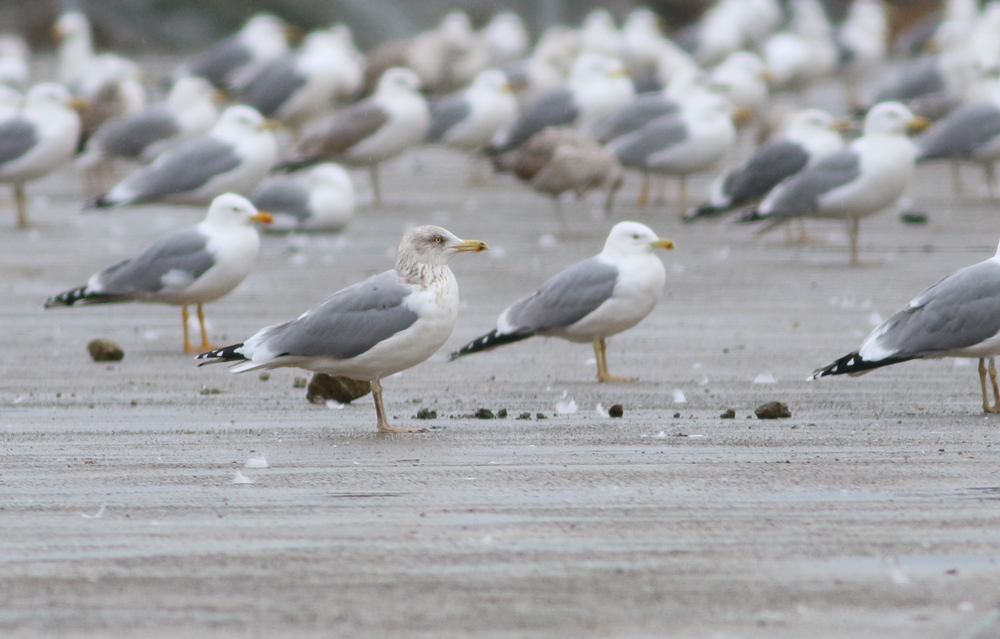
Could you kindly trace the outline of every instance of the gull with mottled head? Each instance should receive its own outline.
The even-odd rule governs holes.
[[[391,427],[383,403],[381,380],[423,362],[437,351],[450,336],[458,313],[458,285],[447,261],[460,252],[488,250],[486,243],[478,240],[462,240],[439,226],[421,226],[406,232],[399,246],[395,268],[344,289],[291,321],[264,328],[244,342],[202,354],[198,357],[203,363],[238,362],[229,369],[234,373],[283,367],[293,367],[370,382],[377,415],[377,430],[381,433],[421,432]]]

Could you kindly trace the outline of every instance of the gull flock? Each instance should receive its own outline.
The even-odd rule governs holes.
[[[227,295],[251,274],[261,241],[255,223],[273,232],[338,232],[375,214],[388,191],[378,167],[421,145],[443,145],[469,157],[471,179],[517,180],[552,199],[561,234],[573,232],[561,196],[600,191],[609,230],[603,251],[554,275],[537,291],[507,307],[492,330],[452,354],[452,360],[538,335],[592,344],[600,382],[632,381],[609,374],[605,340],[636,325],[653,311],[668,281],[656,250],[675,247],[644,224],[613,220],[618,193],[627,180],[643,180],[636,205],[691,223],[752,223],[760,233],[797,224],[801,242],[807,221],[832,220],[845,224],[850,248],[845,267],[861,263],[861,220],[893,209],[926,162],[979,164],[990,198],[996,194],[995,162],[1000,159],[1000,2],[945,0],[942,11],[913,24],[893,25],[881,0],[852,0],[843,19],[833,22],[817,0],[718,0],[692,25],[674,29],[648,8],[633,9],[618,26],[610,11],[594,9],[579,26],[553,25],[532,38],[521,16],[504,10],[477,29],[462,11],[449,13],[431,30],[360,52],[347,24],[317,28],[293,45],[290,26],[272,14],[254,14],[238,32],[178,64],[170,76],[151,82],[134,61],[116,53],[95,51],[90,21],[81,10],[68,10],[54,22],[58,65],[52,81],[33,77],[30,50],[18,34],[0,34],[0,183],[12,186],[17,229],[32,226],[27,192],[32,182],[68,164],[81,173],[87,193],[80,209],[94,212],[153,203],[207,207],[205,221],[173,234],[44,303],[46,308],[135,301],[182,306],[185,350],[201,352],[201,363],[231,362],[233,372],[291,366],[371,382],[380,433],[413,432],[388,423],[380,380],[425,361],[445,344],[458,318],[458,285],[447,263],[457,253],[489,250],[485,240],[462,240],[440,226],[417,226],[403,235],[394,268],[342,290],[296,318],[219,349],[209,342],[202,305]],[[994,356],[1000,355],[1000,249],[995,257],[946,276],[881,325],[853,352],[816,371],[811,378],[864,373],[882,366],[919,358],[962,357],[978,359],[983,409],[997,413],[1000,400]],[[844,110],[836,115],[813,106],[815,87],[833,80],[842,87]],[[349,169],[367,169],[372,198],[360,197]],[[188,336],[188,306],[195,306],[201,330],[200,348]],[[689,176],[716,176],[707,192],[691,192]],[[669,181],[677,182],[673,203],[664,195]]]

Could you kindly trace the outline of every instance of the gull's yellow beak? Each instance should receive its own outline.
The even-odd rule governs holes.
[[[281,130],[283,127],[282,123],[278,120],[269,118],[265,120],[259,128],[259,130],[264,131],[272,131]]]
[[[73,97],[69,100],[68,105],[69,107],[79,112],[90,108],[91,104],[90,100],[86,98],[78,97]]]
[[[51,25],[50,32],[51,36],[57,41],[61,41],[65,35],[62,30],[57,24]]]
[[[919,132],[929,127],[931,123],[928,119],[921,116],[916,116],[907,123],[908,132]]]
[[[625,68],[619,68],[612,70],[608,73],[609,77],[615,78],[620,77],[630,78],[631,76]]]
[[[258,211],[256,215],[250,217],[251,221],[267,224],[273,223],[274,219],[273,215],[271,213],[264,211]]]
[[[502,92],[510,94],[514,92],[514,90],[513,85],[512,85],[509,81],[504,83],[502,87]]]
[[[738,126],[744,126],[753,120],[753,113],[747,109],[739,108],[735,108],[732,113],[732,121]]]
[[[668,250],[672,250],[675,246],[672,240],[664,238],[659,238],[657,241],[652,243],[651,246],[655,248],[662,248]]]
[[[455,249],[459,252],[464,252],[469,251],[480,252],[485,250],[489,250],[487,243],[479,240],[465,240]]]
[[[296,44],[303,39],[305,34],[304,30],[295,25],[289,24],[284,25],[284,32],[286,37],[291,44]]]
[[[229,98],[229,94],[226,90],[222,89],[215,89],[212,98],[215,103],[220,103],[225,102]]]
[[[772,71],[768,68],[764,68],[759,71],[757,75],[760,80],[769,81],[767,82],[774,80],[774,75]]]
[[[838,119],[833,121],[830,126],[832,130],[842,133],[846,133],[852,129],[852,125],[851,121]]]
[[[929,54],[938,53],[940,50],[940,44],[936,38],[933,37],[927,40],[923,48],[923,53]]]

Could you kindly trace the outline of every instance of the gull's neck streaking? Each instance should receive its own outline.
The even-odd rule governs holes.
[[[395,270],[407,283],[422,288],[428,288],[438,282],[449,277],[453,277],[447,263],[437,264],[431,264],[418,259],[408,247],[401,248],[397,256]]]

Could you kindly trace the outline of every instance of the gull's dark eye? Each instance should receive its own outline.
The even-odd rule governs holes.
[[[434,242],[438,244],[443,244],[445,239],[441,236],[435,236],[433,239]]]
[[[640,235],[636,234],[634,234],[632,238],[637,240],[640,239]]]

